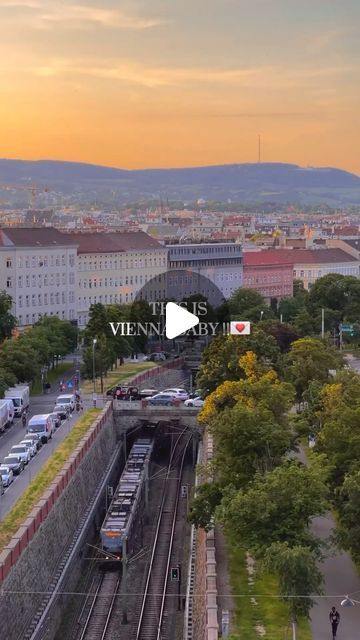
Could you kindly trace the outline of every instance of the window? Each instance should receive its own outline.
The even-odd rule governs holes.
[[[6,283],[7,288],[11,288],[12,286],[12,278],[10,277],[8,277]]]
[[[22,288],[23,284],[23,278],[22,276],[18,276],[18,287],[21,288]]]
[[[44,305],[47,305],[48,303],[48,295],[46,292],[44,295]]]
[[[69,259],[69,264],[70,266],[74,266],[75,262],[75,258],[74,254],[70,254]]]
[[[58,291],[55,295],[55,301],[57,305],[60,303],[60,295]]]
[[[22,323],[22,315],[19,315],[18,318],[19,324],[21,327]]]
[[[22,257],[19,256],[17,262],[18,267],[21,268],[23,267],[23,261]]]
[[[54,294],[52,291],[50,294],[50,304],[53,305],[54,303]]]
[[[66,264],[66,257],[64,254],[61,256],[61,260],[62,266],[65,266]]]
[[[40,294],[38,294],[38,305],[41,306],[42,304],[42,295]]]
[[[48,284],[48,276],[46,273],[44,276],[44,286],[47,286]]]
[[[32,287],[36,287],[36,275],[34,274],[32,274],[32,278],[31,279],[32,283]]]
[[[32,306],[36,306],[36,295],[34,294],[32,294]]]
[[[11,258],[7,258],[6,261],[6,266],[7,268],[11,268],[12,266],[12,260]]]
[[[60,256],[56,255],[55,260],[55,266],[60,266]]]
[[[19,296],[18,300],[18,304],[21,309],[22,306],[22,296]]]
[[[26,268],[29,268],[30,266],[30,260],[29,256],[26,256],[25,264]]]
[[[28,295],[26,295],[25,301],[26,303],[26,307],[29,307],[30,303],[30,296]]]
[[[32,256],[31,261],[31,266],[34,267],[36,266],[36,257],[34,256]]]
[[[66,300],[65,296],[65,292],[62,292],[62,303],[65,304]]]
[[[75,276],[74,272],[71,272],[69,275],[69,284],[74,284],[75,282]]]
[[[60,283],[60,275],[58,272],[56,275],[56,285],[58,285],[59,287]]]
[[[65,285],[66,285],[66,279],[67,281],[66,277],[66,273],[63,273],[62,276],[62,284]]]

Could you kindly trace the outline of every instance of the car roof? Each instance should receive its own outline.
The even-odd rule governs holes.
[[[20,461],[19,455],[18,457],[16,454],[13,454],[9,452],[4,458],[4,460],[7,458],[13,458],[19,461]]]
[[[8,465],[4,464],[0,464],[0,469],[2,470],[6,470],[10,471],[10,467]]]
[[[49,414],[49,413],[45,414],[40,414],[34,415],[32,418],[31,417],[29,422],[31,422],[37,420],[42,419],[44,420],[48,418]]]

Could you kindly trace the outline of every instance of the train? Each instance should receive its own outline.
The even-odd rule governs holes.
[[[114,568],[120,564],[122,560],[131,554],[138,542],[138,538],[141,531],[141,522],[145,509],[145,482],[154,447],[154,440],[150,437],[143,437],[135,439],[117,487],[115,491],[100,531],[103,569]]]

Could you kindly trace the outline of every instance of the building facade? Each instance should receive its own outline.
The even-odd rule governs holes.
[[[74,241],[78,243],[78,288],[77,293],[78,323],[81,328],[87,325],[90,306],[96,303],[108,304],[123,303],[131,303],[137,298],[143,298],[149,301],[154,300],[164,299],[166,294],[167,248],[140,230],[135,232],[91,233],[70,234]]]
[[[19,329],[24,328],[33,324],[45,315],[57,315],[60,319],[77,320],[77,246],[67,236],[52,228],[2,228],[0,232],[0,290],[4,290],[13,298],[12,313],[17,318]]]
[[[225,299],[229,298],[233,291],[241,287],[243,283],[243,266],[242,245],[228,242],[220,242],[218,243],[180,244],[168,245],[169,275],[168,279],[169,285],[168,296],[178,298],[180,289],[184,298],[199,293],[211,300],[218,290]],[[185,280],[181,283],[175,281],[177,275],[171,276],[171,271],[184,271]],[[177,291],[178,295],[174,295]]]
[[[243,287],[256,290],[270,303],[272,299],[278,300],[285,297],[292,297],[293,293],[293,275],[294,265],[289,255],[283,255],[283,252],[275,250],[265,250],[261,251],[253,251],[244,253],[244,268]]]

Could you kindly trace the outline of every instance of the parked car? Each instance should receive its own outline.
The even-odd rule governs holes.
[[[0,478],[2,479],[3,487],[8,487],[13,482],[14,476],[12,469],[8,466],[4,465],[0,465]]]
[[[137,386],[117,385],[113,390],[113,397],[118,400],[125,401],[136,400],[140,399],[138,387]]]
[[[23,444],[17,444],[19,445],[15,445],[9,450],[9,455],[17,455],[24,463],[24,465],[27,465],[31,459],[31,455],[29,447]]]
[[[49,414],[53,421],[54,427],[54,431],[59,427],[61,426],[61,418],[58,413],[58,412],[53,411],[55,412],[53,412]]]
[[[148,389],[144,389],[139,392],[139,395],[141,399],[149,398],[159,393],[159,391],[158,389],[154,389],[150,388]]]
[[[153,362],[161,361],[165,361],[166,359],[166,357],[164,353],[162,352],[154,352],[156,353],[152,353],[147,356],[146,355],[146,360],[149,361],[155,361]]]
[[[37,445],[35,440],[31,438],[25,438],[18,444],[28,447],[28,448],[30,452],[30,456],[33,457],[36,455],[37,451]]]
[[[177,399],[174,395],[162,393],[160,393],[155,395],[148,400],[149,405],[155,405],[172,406],[176,404]]]
[[[75,408],[75,396],[72,392],[71,394],[63,394],[58,396],[56,400],[56,404],[59,405],[65,405],[70,406],[71,413],[72,412],[73,412]]]
[[[1,462],[1,466],[6,466],[10,468],[13,472],[14,475],[18,475],[22,472],[24,468],[24,464],[20,457],[14,454],[8,454],[4,459],[2,463]]]
[[[181,388],[169,388],[164,390],[163,390],[162,394],[163,393],[174,395],[177,398],[183,401],[187,400],[189,398],[189,394],[188,393],[185,389]]]
[[[203,407],[204,403],[204,401],[200,396],[196,396],[198,397],[191,398],[185,401],[184,404],[185,406],[192,407],[196,407],[200,408]]]
[[[62,405],[56,404],[53,410],[53,413],[56,413],[60,418],[60,420],[64,420],[67,419],[70,414],[70,407],[67,405]]]
[[[1,474],[0,476],[0,496],[3,495],[5,490]]]
[[[43,443],[47,443],[52,437],[53,429],[53,423],[52,419],[49,414],[40,414],[32,417],[29,421],[27,428],[27,434],[38,434],[41,439]]]
[[[36,450],[39,451],[42,446],[42,442],[41,439],[37,433],[33,433],[29,434],[26,434],[23,439],[24,442],[25,440],[31,442],[36,446]]]

